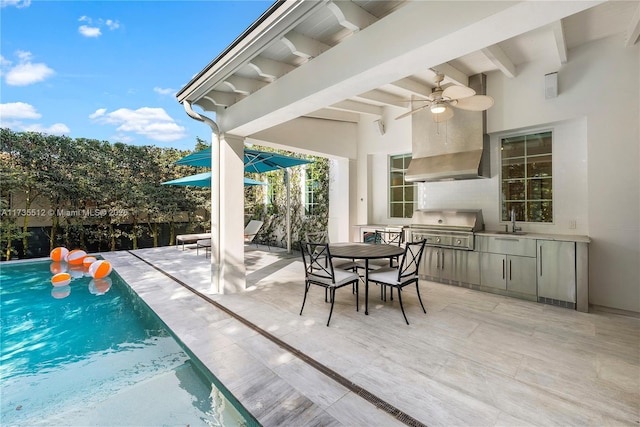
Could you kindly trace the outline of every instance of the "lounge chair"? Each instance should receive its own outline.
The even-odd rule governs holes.
[[[209,258],[208,257],[210,253],[212,240],[210,239],[201,239],[196,242],[196,255],[200,254],[199,253],[199,248],[204,248],[205,250],[205,257]]]
[[[182,249],[185,250],[185,244],[192,243],[197,243],[198,240],[207,239],[211,239],[212,235],[211,233],[201,233],[197,234],[192,234],[176,235],[176,247],[182,242]]]
[[[253,241],[263,225],[263,221],[255,220],[251,220],[247,225],[244,230],[244,240],[245,244],[249,244]]]

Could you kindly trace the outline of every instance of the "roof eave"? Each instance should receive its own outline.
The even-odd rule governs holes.
[[[197,101],[213,88],[267,48],[274,40],[278,40],[316,9],[323,6],[327,1],[282,0],[277,1],[237,38],[219,55],[194,77],[190,82],[177,92],[176,97],[181,104],[186,99],[193,103]]]

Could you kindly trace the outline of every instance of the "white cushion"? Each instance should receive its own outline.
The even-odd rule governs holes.
[[[314,274],[310,274],[309,278],[317,282],[323,283],[329,286],[338,286],[352,281],[359,280],[359,277],[356,273],[336,268],[334,268],[335,284],[331,282],[331,278],[321,277]]]
[[[398,268],[388,268],[382,268],[368,274],[369,281],[373,281],[388,284],[393,284],[397,285],[409,281],[409,280],[418,278],[417,274],[410,276],[404,277],[402,283],[398,281]]]

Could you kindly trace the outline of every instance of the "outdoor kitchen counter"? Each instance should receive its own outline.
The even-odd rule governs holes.
[[[486,230],[474,233],[478,236],[503,237],[509,237],[530,239],[560,241],[566,241],[580,243],[590,243],[590,237],[583,235],[575,235],[553,234],[545,233],[525,232],[523,235],[522,232],[515,233],[506,233],[503,231],[495,231]]]

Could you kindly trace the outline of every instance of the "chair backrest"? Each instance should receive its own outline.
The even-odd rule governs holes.
[[[251,242],[257,234],[261,228],[263,224],[263,221],[255,220],[251,220],[247,225],[244,230],[245,237],[245,241]]]
[[[331,260],[328,243],[317,243],[300,241],[299,243],[305,269],[305,276],[310,279],[313,276],[330,280],[335,283],[334,269]]]
[[[306,232],[305,234],[305,238],[307,242],[328,243],[329,243],[328,232],[326,231],[317,231],[315,232]]]
[[[426,240],[423,240],[419,242],[410,242],[406,243],[403,257],[398,269],[398,281],[410,276],[417,276],[420,263],[425,246]]]
[[[400,246],[402,242],[403,238],[403,233],[400,231],[380,230],[376,230],[375,235],[374,242],[377,244],[385,244],[396,245]]]

